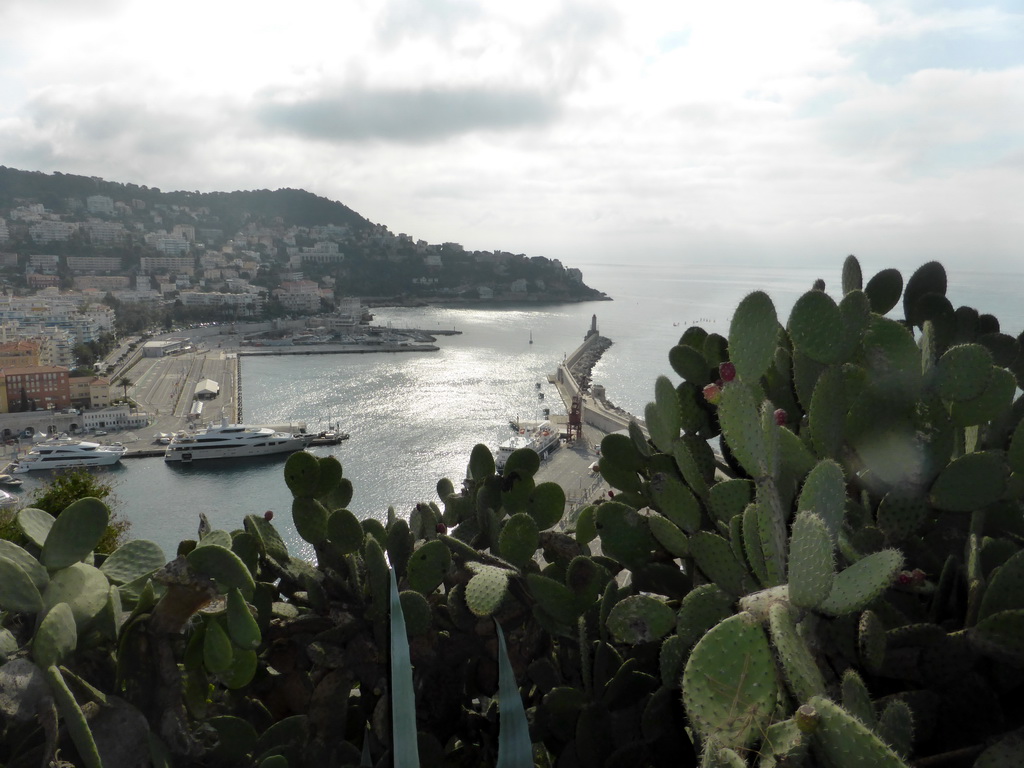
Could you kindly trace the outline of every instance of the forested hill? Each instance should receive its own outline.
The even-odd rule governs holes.
[[[71,199],[82,199],[91,195],[104,195],[121,200],[141,200],[149,209],[159,204],[207,208],[211,218],[217,218],[222,228],[233,231],[245,223],[269,223],[278,218],[284,226],[346,225],[355,231],[372,229],[373,224],[343,204],[302,190],[287,189],[200,193],[185,191],[163,192],[158,188],[57,172],[49,174],[19,170],[0,166],[0,209],[9,209],[24,201],[38,201],[54,213],[66,213]]]

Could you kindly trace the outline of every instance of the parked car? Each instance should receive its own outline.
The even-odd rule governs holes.
[[[108,434],[108,432],[103,430],[98,430],[94,433],[96,437],[103,436],[109,435]]]

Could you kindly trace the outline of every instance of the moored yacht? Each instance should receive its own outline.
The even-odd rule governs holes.
[[[535,425],[529,426],[525,425],[520,427],[517,422],[509,422],[513,429],[513,436],[499,445],[495,459],[496,469],[501,472],[512,453],[520,448],[532,448],[542,459],[559,447],[560,432],[550,421],[546,420]]]
[[[189,463],[194,461],[221,458],[237,458],[296,452],[308,446],[315,436],[303,433],[296,434],[276,431],[268,427],[228,424],[226,420],[219,426],[210,426],[194,432],[182,432],[174,436],[164,454],[165,461]]]
[[[34,445],[27,455],[12,463],[9,469],[10,473],[25,473],[30,471],[113,465],[120,461],[126,450],[125,446],[105,445],[93,442],[70,439],[51,439]]]

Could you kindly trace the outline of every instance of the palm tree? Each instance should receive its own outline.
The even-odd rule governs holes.
[[[132,386],[136,383],[127,376],[122,376],[116,381],[115,385],[123,387],[124,393],[124,398],[126,401],[128,400],[127,389]]]

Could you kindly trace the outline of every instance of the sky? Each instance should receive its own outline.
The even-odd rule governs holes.
[[[302,189],[342,202],[365,217],[418,239],[558,258],[569,265],[605,262],[838,263],[849,253],[878,266],[915,265],[937,258],[950,267],[1024,268],[1024,2],[1020,0],[700,0],[516,0],[275,0],[4,0],[0,5],[0,165],[27,170],[81,174],[172,190]]]

